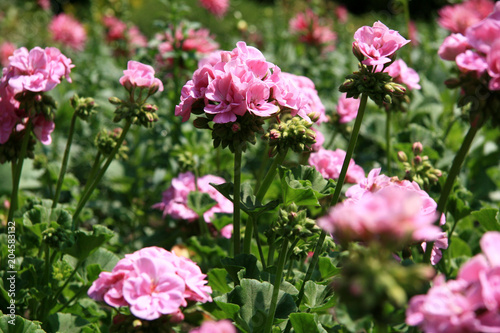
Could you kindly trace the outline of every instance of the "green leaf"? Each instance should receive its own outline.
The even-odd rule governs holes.
[[[78,316],[73,315],[68,313],[56,313],[48,317],[47,321],[48,327],[50,332],[59,333],[65,333],[69,332],[76,333],[82,332],[84,327],[90,323],[88,321]]]
[[[208,284],[213,290],[218,291],[222,293],[227,293],[231,291],[232,289],[229,285],[227,279],[228,272],[224,269],[218,268],[212,268],[208,273]]]
[[[197,192],[190,192],[188,195],[188,200],[187,204],[189,208],[193,210],[198,216],[202,216],[204,213],[217,204],[217,202],[213,199],[212,199],[208,193],[201,192],[195,191]]]
[[[95,264],[99,265],[101,271],[106,271],[110,272],[116,265],[120,259],[117,255],[110,251],[104,248],[99,248],[89,256],[86,261],[86,265],[91,265]]]
[[[238,275],[239,272],[244,269],[245,271],[243,275],[245,278],[256,279],[260,279],[260,271],[257,265],[257,258],[250,254],[243,254],[245,253],[237,255],[235,258],[225,258],[221,259],[221,263],[231,278],[235,283],[235,284],[239,284],[240,279]]]
[[[84,260],[106,242],[113,237],[114,233],[106,227],[101,225],[93,225],[93,231],[91,232],[80,230],[75,231],[75,243],[72,247],[64,249],[63,248],[63,252],[72,256],[80,260]]]
[[[322,256],[320,257],[319,258],[318,266],[321,276],[321,280],[325,280],[339,274],[340,270],[340,269],[335,266],[335,261],[334,259],[329,257]]]
[[[307,205],[318,206],[320,205],[318,200],[333,193],[335,186],[333,180],[325,180],[321,174],[314,167],[300,165],[300,166],[290,169],[280,166],[279,171],[282,186],[283,200],[285,205],[291,204],[292,202],[299,206],[309,206]]]
[[[276,200],[271,201],[264,205],[259,201],[258,201],[253,193],[252,185],[246,182],[241,185],[240,194],[240,208],[246,213],[250,215],[258,215],[271,210],[278,206],[279,202]],[[223,195],[232,202],[234,203],[233,196],[234,183],[226,183],[218,185],[210,183],[211,185],[219,191]]]
[[[69,229],[72,227],[72,216],[70,213],[63,209],[59,208],[56,208],[52,210],[50,218],[50,221],[54,221],[58,223],[61,227]]]
[[[471,257],[472,256],[472,252],[469,246],[466,242],[461,239],[457,237],[452,237],[450,241],[450,245],[448,250],[451,258],[455,258],[463,256]]]
[[[303,303],[305,307],[309,309],[312,312],[319,312],[327,310],[333,307],[336,303],[334,296],[330,287],[318,284],[312,281],[307,281],[305,287],[304,291],[304,295],[305,299]]]
[[[484,208],[480,210],[472,212],[471,214],[481,225],[486,231],[500,231],[500,215],[498,209],[488,208]]]
[[[290,316],[290,320],[295,333],[320,333],[318,326],[319,325],[316,320],[315,315],[310,313],[291,313]]]
[[[34,321],[30,321],[21,317],[18,315],[9,315],[5,314],[0,317],[0,331],[4,333],[46,333],[41,327],[40,322]],[[2,314],[1,310],[0,314]]]

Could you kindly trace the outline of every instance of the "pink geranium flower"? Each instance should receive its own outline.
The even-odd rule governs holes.
[[[189,333],[216,333],[214,332],[223,333],[237,333],[237,331],[233,324],[229,320],[225,319],[226,320],[221,320],[216,322],[214,321],[206,321],[199,327],[195,329],[190,330]]]
[[[471,47],[469,44],[468,40],[463,34],[456,33],[449,36],[445,38],[438,51],[438,55],[444,60],[455,61],[455,58],[460,54],[464,52]]]
[[[419,84],[420,78],[417,72],[413,69],[407,66],[407,64],[401,59],[396,59],[392,64],[385,68],[384,72],[386,72],[392,77],[394,82],[406,85],[409,90],[417,89],[421,89],[421,86]]]
[[[488,68],[488,65],[484,56],[478,53],[471,50],[467,50],[459,55],[455,58],[458,67],[462,72],[467,73],[471,72],[476,74],[477,77],[481,76]]]
[[[78,21],[72,17],[66,14],[62,13],[53,18],[49,26],[49,30],[51,34],[54,41],[59,42],[66,46],[78,51],[82,51],[84,49],[87,36],[86,32],[82,24]]]
[[[403,37],[396,31],[390,29],[379,21],[373,23],[373,27],[363,26],[356,31],[354,35],[353,49],[365,56],[367,59],[362,61],[363,64],[373,66],[382,65],[391,61],[391,59],[395,52],[403,46],[410,42]]]
[[[219,18],[222,18],[226,13],[229,7],[229,0],[199,0],[200,5],[214,15]]]
[[[9,42],[3,42],[0,46],[0,65],[4,67],[7,67],[9,63],[9,57],[13,54],[16,49],[16,47],[13,43]]]
[[[355,119],[359,108],[360,100],[353,98],[347,98],[347,94],[343,93],[340,97],[338,101],[336,110],[338,115],[340,116],[339,121],[341,123],[346,123],[351,121]]]
[[[323,22],[318,15],[308,8],[305,12],[299,13],[289,21],[289,28],[291,33],[298,36],[300,41],[310,45],[324,47],[326,51],[334,51],[337,35],[331,30],[331,24]]]
[[[127,70],[123,70],[124,76],[120,78],[120,82],[123,86],[129,90],[133,87],[146,88],[155,91],[163,91],[163,83],[157,78],[155,78],[155,72],[153,67],[141,63],[136,61],[129,61],[127,64]]]
[[[325,149],[319,149],[318,151],[311,153],[308,163],[314,167],[327,179],[338,179],[339,177],[346,154],[346,152],[340,149],[333,151]],[[356,183],[364,179],[365,174],[362,168],[355,164],[354,160],[351,159],[348,168],[346,178],[346,182],[351,183]]]
[[[438,11],[439,16],[438,23],[444,28],[449,30],[453,33],[459,33],[464,34],[468,27],[472,26],[486,17],[489,13],[493,12],[494,2],[489,0],[468,0],[461,3],[445,6]]]
[[[487,56],[486,60],[488,68],[487,69],[488,73],[491,77],[489,84],[489,89],[495,91],[500,89],[500,42],[496,41],[493,45],[490,51]]]

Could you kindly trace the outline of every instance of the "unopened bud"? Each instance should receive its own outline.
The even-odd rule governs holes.
[[[120,105],[122,104],[122,100],[117,97],[112,96],[114,97],[109,97],[109,99],[108,99],[111,104],[116,105]]]
[[[419,155],[421,154],[423,150],[423,146],[422,143],[418,142],[414,142],[412,146],[412,150],[415,155]]]
[[[407,156],[404,151],[399,151],[397,154],[398,160],[402,162],[407,162],[408,160]]]
[[[365,59],[365,57],[362,53],[359,48],[359,46],[357,42],[353,42],[352,47],[352,51],[356,58],[361,62]]]
[[[422,162],[422,157],[420,156],[415,156],[413,160],[414,164],[416,165],[420,165]]]
[[[232,124],[231,129],[233,133],[236,133],[240,131],[241,129],[241,125],[237,122],[236,122]]]

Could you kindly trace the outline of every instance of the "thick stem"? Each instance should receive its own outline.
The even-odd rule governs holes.
[[[74,213],[73,218],[73,230],[76,229],[78,217],[97,185],[101,180],[122,144],[124,140],[126,135],[132,124],[132,120],[128,120],[124,127],[120,136],[118,139],[114,148],[108,157],[105,164],[103,166],[99,171],[86,192],[82,196]]]
[[[241,144],[237,143],[234,150],[234,178],[233,201],[233,232],[234,256],[239,255],[241,251],[240,236],[241,238],[240,213],[240,199],[241,177],[241,171],[242,151]]]
[[[391,161],[391,120],[392,112],[390,108],[389,107],[386,111],[386,129],[385,133],[386,137],[386,147],[387,167],[387,174],[390,176],[392,174]]]
[[[276,175],[278,166],[282,164],[287,154],[288,150],[288,149],[279,153],[274,159],[268,171],[261,184],[256,189],[256,198],[257,202],[262,202],[263,199],[274,179]],[[249,220],[246,227],[244,239],[244,253],[250,253],[251,243],[254,225],[258,225],[256,220],[254,224],[250,221],[253,217],[249,217]]]
[[[330,206],[334,206],[338,203],[343,185],[345,181],[347,170],[355,148],[366,106],[368,95],[362,94],[355,123],[352,132],[346,154],[335,190]],[[302,285],[296,302],[299,307],[304,295],[306,282],[311,278],[315,267],[319,259],[319,255],[323,246],[326,236],[326,232],[322,231],[316,245],[315,250]]]
[[[284,265],[286,260],[288,249],[288,239],[284,238],[278,261],[278,264],[276,272],[275,279],[273,287],[273,291],[269,310],[264,329],[264,333],[270,333],[272,329],[275,314],[277,306],[279,292],[282,278],[284,269]]]
[[[18,162],[16,163],[12,160],[12,184],[11,201],[8,216],[8,221],[12,221],[14,214],[18,207],[18,195],[21,175],[25,156],[26,156],[28,146],[31,135],[31,131],[32,127],[31,121],[28,121],[25,128],[25,134],[21,146],[21,150],[18,156]]]
[[[472,124],[465,137],[460,148],[455,156],[439,198],[437,206],[437,211],[440,217],[445,212],[447,201],[452,190],[455,181],[459,173],[471,146],[472,142],[484,122],[480,119],[476,118],[475,124]],[[433,244],[433,241],[426,244],[426,250],[424,256],[424,262],[430,262]],[[435,224],[439,224],[440,218],[438,218]],[[454,229],[456,225],[452,228]]]
[[[56,187],[55,194],[53,199],[52,208],[56,208],[58,203],[62,186],[67,168],[69,157],[69,155],[72,143],[73,137],[77,116],[76,111],[73,115],[70,126],[68,137],[62,162],[58,180]]]

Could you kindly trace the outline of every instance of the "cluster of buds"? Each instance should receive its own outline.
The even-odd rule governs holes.
[[[29,117],[34,117],[38,115],[42,115],[48,120],[53,120],[55,117],[55,111],[57,108],[57,104],[55,100],[51,97],[43,93],[28,91],[24,91],[18,94],[14,97],[19,103],[19,110],[23,110],[29,113],[25,115]]]
[[[118,142],[118,140],[122,133],[122,128],[116,128],[112,131],[108,131],[104,129],[100,131],[97,135],[95,140],[95,144],[98,150],[104,157],[108,157],[116,146]],[[118,150],[117,155],[120,158],[124,160],[129,159],[127,154],[129,149],[126,145],[126,141],[125,140]]]
[[[53,225],[42,232],[42,236],[43,242],[45,242],[49,247],[62,250],[62,249],[71,247],[75,241],[73,232],[54,223]]]
[[[81,119],[86,121],[91,116],[97,112],[96,107],[98,106],[95,102],[93,98],[87,97],[79,97],[76,93],[70,100],[71,105],[75,111],[76,115]]]
[[[405,179],[416,182],[421,188],[428,190],[431,185],[437,182],[442,175],[442,171],[433,167],[427,155],[422,156],[423,146],[420,142],[415,142],[412,146],[413,159],[409,160],[407,154],[402,151],[398,151],[398,158],[403,164],[405,171]]]
[[[23,139],[26,132],[26,128],[21,131],[17,132],[13,132],[6,143],[0,145],[0,164],[4,164],[4,163],[17,160],[20,154]],[[32,159],[35,157],[34,152],[36,141],[33,136],[32,137],[30,132],[26,135],[30,135],[30,139],[29,139],[25,157]]]
[[[115,115],[113,119],[114,122],[118,122],[123,119],[129,119],[133,124],[137,124],[143,126],[147,128],[152,128],[155,122],[159,120],[157,113],[158,107],[155,105],[147,103],[138,104],[135,101],[131,102],[127,100],[122,100],[116,97],[110,97],[109,99],[110,103],[117,106],[115,111]]]
[[[228,147],[232,153],[236,145],[240,145],[243,152],[246,151],[247,143],[254,145],[256,142],[256,133],[264,133],[263,129],[264,119],[260,117],[256,117],[249,113],[246,113],[242,116],[237,116],[237,120],[235,122],[225,123],[213,123],[213,128],[210,128],[210,123],[213,119],[215,115],[207,114],[207,117],[199,117],[194,120],[194,126],[201,129],[208,129],[212,131],[213,146],[216,148],[220,146],[224,148]]]
[[[311,151],[311,147],[316,141],[316,132],[311,128],[313,123],[298,117],[293,117],[283,122],[272,124],[267,134],[262,137],[269,142],[270,149],[269,152],[269,156],[274,156],[279,153],[290,149],[297,153],[301,153],[305,151]]]
[[[347,94],[347,98],[358,98],[362,94],[367,94],[377,105],[382,106],[386,104],[391,104],[396,97],[400,98],[402,96],[406,93],[406,89],[403,85],[393,82],[391,76],[385,72],[372,72],[368,66],[359,63],[359,71],[358,71],[346,76],[346,79],[343,84],[339,87],[339,91]]]
[[[276,235],[275,239],[284,238],[291,240],[292,239],[299,238],[303,240],[320,233],[321,229],[316,224],[314,220],[307,217],[307,210],[299,210],[296,204],[293,203],[288,206],[280,209],[277,221],[269,231],[275,235]]]
[[[394,309],[400,309],[405,307],[409,298],[425,290],[428,282],[434,276],[434,270],[430,266],[419,264],[402,265],[396,261],[391,253],[385,249],[378,246],[365,247],[353,244],[343,258],[341,276],[333,282],[333,287],[339,298],[339,303],[347,308],[351,318],[357,319],[371,314],[376,322],[388,323]]]

